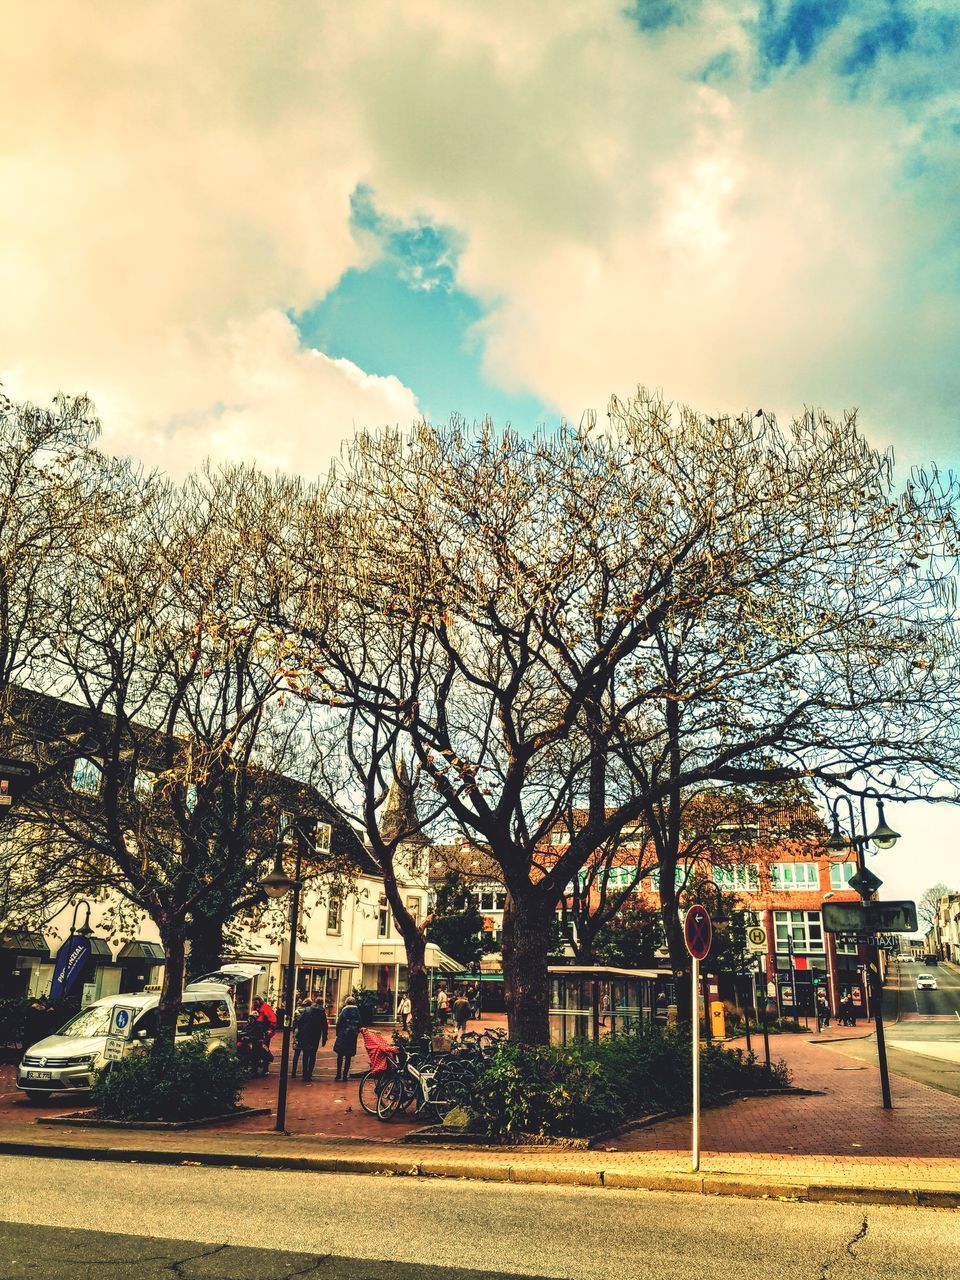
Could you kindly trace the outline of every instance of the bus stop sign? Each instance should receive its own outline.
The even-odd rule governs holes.
[[[689,954],[698,961],[705,959],[710,952],[713,934],[711,917],[707,909],[700,904],[695,904],[688,909],[684,921],[684,941]]]

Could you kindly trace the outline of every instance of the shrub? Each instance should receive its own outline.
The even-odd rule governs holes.
[[[572,1136],[596,1130],[622,1119],[622,1104],[613,1083],[605,1076],[599,1062],[590,1059],[578,1049],[508,1044],[500,1049],[475,1086],[471,1103],[480,1129],[492,1135],[505,1137],[526,1134]]]
[[[232,1050],[219,1046],[210,1053],[201,1041],[194,1040],[184,1045],[152,1052],[135,1051],[121,1061],[110,1064],[98,1073],[92,1092],[93,1101],[100,1116],[105,1119],[136,1121],[176,1121],[198,1119],[228,1112],[236,1107],[246,1077],[244,1068]]]
[[[691,1106],[692,1068],[690,1036],[682,1029],[645,1026],[631,1032],[607,1037],[597,1043],[582,1041],[562,1048],[508,1045],[501,1049],[475,1086],[470,1100],[475,1127],[492,1136],[513,1137],[522,1134],[580,1136],[601,1131],[624,1121],[663,1110],[684,1112]],[[705,1106],[717,1101],[723,1092],[785,1086],[791,1077],[782,1061],[769,1071],[751,1054],[728,1050],[715,1042],[701,1046],[701,1096]]]

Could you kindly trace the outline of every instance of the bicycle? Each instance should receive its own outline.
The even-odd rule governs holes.
[[[456,1103],[454,1094],[456,1090],[455,1072],[446,1060],[438,1060],[427,1055],[398,1054],[377,1093],[376,1114],[382,1122],[391,1119],[397,1112],[415,1104],[415,1115],[429,1115],[439,1124]]]

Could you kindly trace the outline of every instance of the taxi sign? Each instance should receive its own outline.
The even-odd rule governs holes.
[[[684,921],[684,939],[687,950],[693,959],[700,961],[706,958],[711,949],[713,932],[710,914],[702,904],[695,904],[688,909]]]

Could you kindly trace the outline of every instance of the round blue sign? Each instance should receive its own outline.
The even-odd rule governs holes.
[[[115,1019],[115,1024],[118,1029],[121,1030],[125,1029],[129,1021],[129,1014],[125,1009],[121,1009],[116,1012]]]

